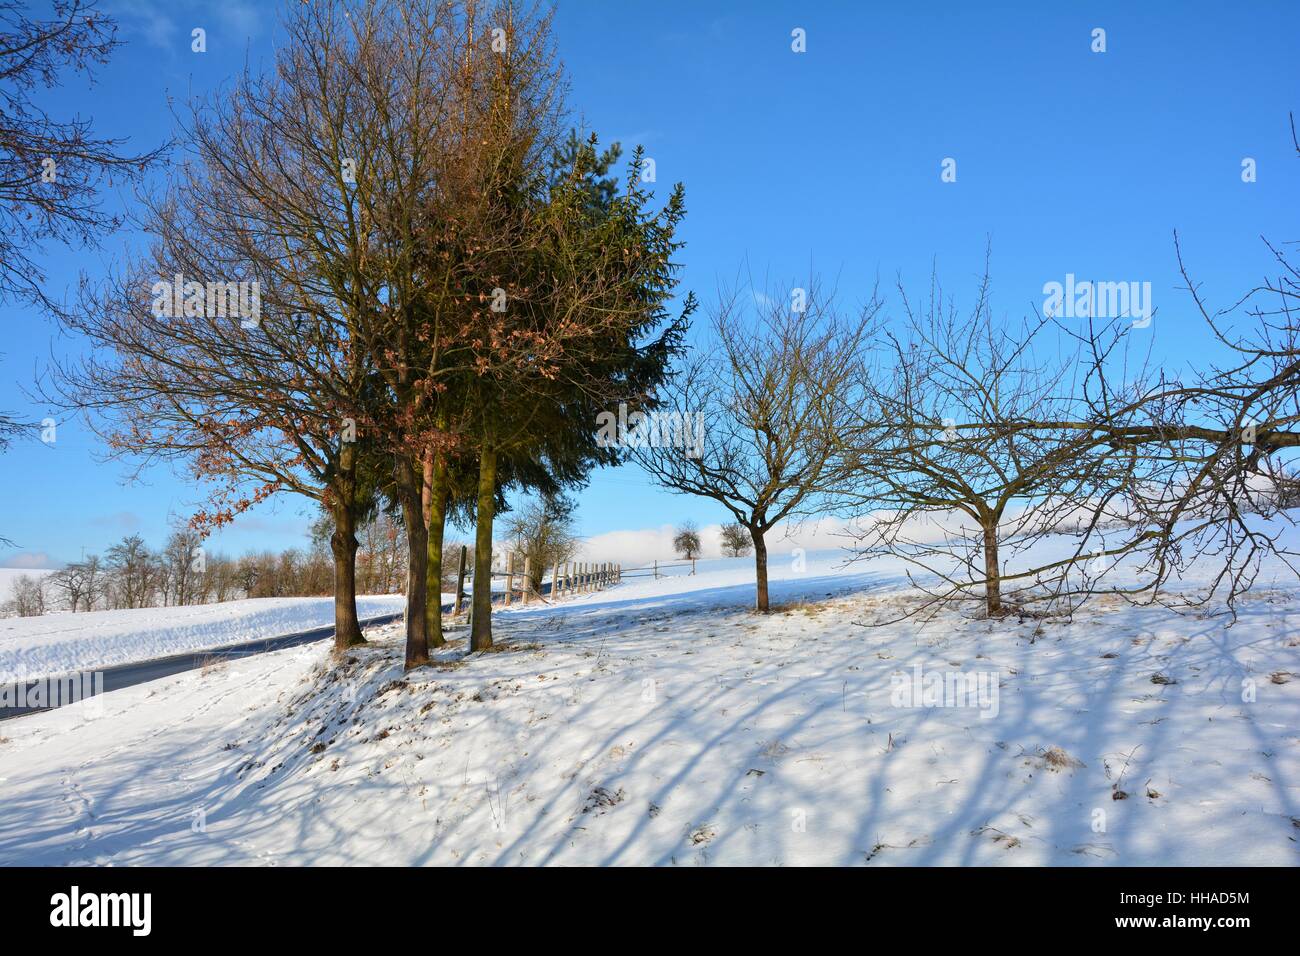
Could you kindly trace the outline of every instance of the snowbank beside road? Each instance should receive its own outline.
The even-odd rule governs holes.
[[[0,683],[86,670],[238,644],[333,624],[333,602],[332,598],[255,598],[207,605],[54,614],[37,617],[0,619]],[[405,599],[400,595],[358,597],[358,613],[363,619],[401,611]]]

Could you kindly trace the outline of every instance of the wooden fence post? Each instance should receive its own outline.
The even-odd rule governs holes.
[[[657,560],[655,558],[654,565],[654,579],[657,580],[659,575],[658,573]]]
[[[532,577],[531,558],[529,555],[525,555],[524,559],[522,600],[526,604],[531,603],[533,596],[533,584]]]
[[[560,565],[557,559],[554,563],[552,574],[552,582],[551,595],[553,599],[558,597],[559,591],[558,589]]]
[[[467,553],[467,545],[462,545],[460,549],[457,583],[454,611],[454,615],[459,615],[462,610],[464,595],[464,585],[466,573]]]
[[[507,606],[511,605],[514,574],[514,559],[515,555],[513,550],[508,552],[507,557],[506,580],[506,585],[504,603]]]

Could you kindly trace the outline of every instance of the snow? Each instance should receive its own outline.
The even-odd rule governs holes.
[[[945,611],[930,620],[893,620],[917,599],[893,563],[838,568],[834,555],[809,555],[805,570],[774,561],[773,615],[752,613],[752,567],[746,559],[700,563],[697,575],[630,579],[603,592],[501,610],[493,618],[500,650],[466,657],[462,627],[433,666],[403,674],[400,626],[371,630],[371,642],[334,667],[323,645],[299,647],[193,671],[0,726],[0,864],[300,865],[367,864],[986,865],[1296,865],[1300,818],[1300,681],[1296,666],[1300,587],[1293,577],[1265,573],[1230,628],[1222,618],[1098,599],[1067,623],[982,619],[968,611]],[[984,677],[986,697],[972,706],[907,706],[900,687],[920,672]]]
[[[0,619],[0,683],[88,670],[171,655],[216,648],[331,625],[334,619],[333,598],[257,598],[205,605],[51,614],[37,617]],[[399,595],[358,597],[358,615],[363,619],[403,610],[403,598]]]

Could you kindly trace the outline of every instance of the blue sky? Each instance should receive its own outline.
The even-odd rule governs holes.
[[[1147,333],[1156,358],[1173,368],[1197,359],[1210,344],[1175,271],[1173,229],[1211,304],[1227,304],[1271,272],[1261,237],[1299,241],[1300,166],[1290,142],[1287,111],[1300,111],[1300,3],[934,3],[660,2],[652,5],[561,0],[555,30],[570,75],[575,116],[604,139],[644,144],[662,185],[685,182],[688,214],[682,233],[683,285],[707,301],[746,267],[756,276],[793,281],[815,270],[834,282],[846,307],[862,301],[876,277],[923,283],[933,262],[952,291],[970,289],[991,242],[995,307],[1014,318],[1041,304],[1043,283],[1075,276],[1151,282],[1157,314]],[[93,116],[101,133],[128,136],[139,149],[153,146],[172,132],[167,100],[216,87],[248,60],[269,65],[274,49],[276,4],[241,0],[207,3],[105,0],[127,44],[91,89],[77,83],[43,98],[52,111]],[[17,542],[0,563],[53,566],[137,531],[157,545],[173,518],[187,516],[198,490],[164,469],[131,480],[127,465],[102,461],[102,450],[78,422],[67,421],[52,444],[17,442],[0,460],[0,533]],[[718,506],[661,492],[629,467],[598,473],[579,498],[581,531],[592,535],[694,519],[704,525],[724,518]],[[35,373],[50,355],[77,349],[34,310],[9,305],[0,318],[0,408],[38,421],[50,412],[26,397]],[[211,549],[280,548],[305,544],[306,504],[288,496],[249,515],[215,539]],[[121,254],[132,235],[118,235],[93,252],[51,247],[44,256],[55,292]],[[207,29],[208,52],[190,52],[190,29]],[[1242,183],[1241,162],[1256,160],[1258,182]],[[1106,30],[1106,53],[1091,52],[1093,28]],[[956,159],[956,183],[939,178],[944,158]],[[806,53],[791,51],[793,29],[806,30]]]

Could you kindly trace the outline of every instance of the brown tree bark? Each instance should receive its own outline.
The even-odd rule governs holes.
[[[1001,614],[1002,606],[1000,592],[1000,574],[998,556],[997,522],[995,518],[991,524],[986,522],[983,527],[985,570],[986,609],[989,616]]]
[[[330,542],[334,565],[334,583],[335,649],[341,652],[350,647],[366,643],[360,628],[356,604],[356,558],[358,544],[355,533],[355,517],[350,502],[340,502],[336,501],[331,510],[335,526]]]
[[[768,558],[764,535],[764,531],[751,527],[750,531],[754,546],[755,554],[756,578],[756,609],[760,612],[769,613],[768,564]]]
[[[410,669],[428,663],[428,650],[426,606],[427,538],[423,511],[420,475],[415,463],[410,457],[398,455],[395,460],[395,478],[401,503],[408,547],[406,610],[406,641],[405,668]]]
[[[486,445],[481,449],[477,499],[475,553],[472,605],[473,620],[470,641],[470,651],[484,650],[492,646],[491,617],[491,587],[492,531],[495,503],[495,489],[497,466],[497,453],[495,448]]]
[[[448,466],[445,457],[435,454],[426,459],[425,475],[426,501],[425,515],[427,524],[426,611],[426,629],[428,645],[431,649],[442,647],[446,644],[442,626],[441,587],[443,572],[443,551],[448,493]]]

